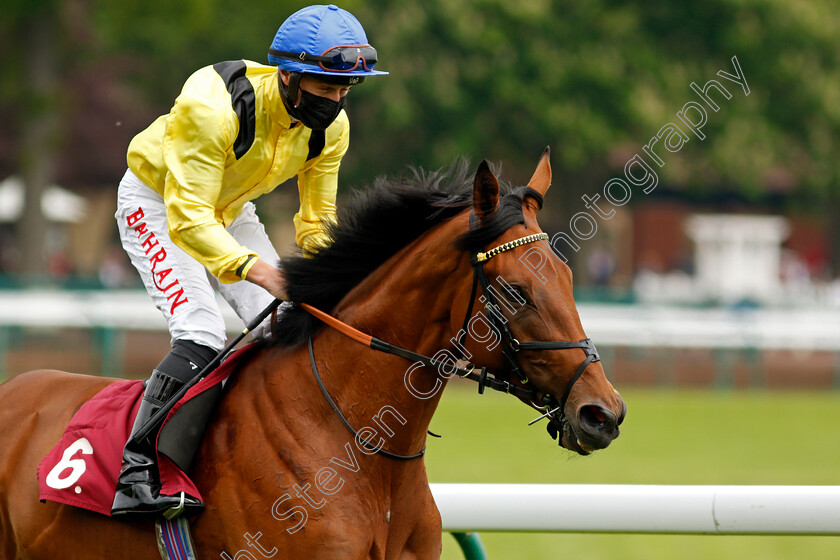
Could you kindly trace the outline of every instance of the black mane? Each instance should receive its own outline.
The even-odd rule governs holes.
[[[287,281],[287,292],[293,302],[304,302],[329,313],[349,291],[394,254],[437,224],[444,222],[471,207],[473,183],[469,163],[461,160],[446,169],[429,173],[414,168],[412,177],[394,182],[383,177],[376,180],[372,188],[361,191],[339,206],[337,221],[327,228],[329,243],[310,252],[282,259],[281,266]],[[499,210],[477,228],[466,233],[453,242],[457,248],[466,251],[479,250],[517,223],[523,223],[522,204],[523,188],[503,195]],[[299,306],[293,306],[281,313],[269,343],[285,345],[297,345],[306,341],[322,324]]]

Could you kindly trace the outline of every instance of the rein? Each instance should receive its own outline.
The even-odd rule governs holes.
[[[500,245],[486,252],[475,252],[471,260],[473,268],[473,283],[470,300],[459,340],[459,348],[463,341],[476,299],[478,284],[482,288],[487,316],[492,326],[502,336],[502,353],[511,370],[524,385],[530,382],[519,367],[515,355],[521,351],[534,351],[581,348],[586,356],[568,383],[560,400],[548,394],[544,395],[541,405],[535,402],[539,392],[536,388],[513,384],[493,374],[488,375],[487,367],[481,367],[477,373],[473,364],[467,369],[448,362],[443,362],[389,343],[365,333],[306,303],[298,303],[302,308],[315,317],[350,338],[375,350],[401,357],[454,375],[477,382],[479,394],[483,394],[485,388],[511,394],[530,403],[545,413],[530,424],[547,417],[562,423],[565,419],[565,405],[574,385],[591,363],[599,361],[600,357],[592,341],[588,338],[577,341],[532,341],[520,342],[514,337],[502,315],[499,303],[487,279],[483,265],[490,259],[506,251],[534,242],[548,239],[547,233],[539,233],[520,238]],[[372,451],[391,459],[409,460],[424,456],[425,448],[413,455],[399,455],[385,450],[360,437],[341,412],[323,384],[316,364],[311,336],[308,341],[311,367],[317,382],[327,401],[356,440]]]
[[[323,383],[316,364],[311,336],[308,340],[308,346],[311,366],[317,383],[326,399],[338,416],[341,421],[354,437],[354,439],[370,450],[391,459],[400,460],[410,460],[422,457],[425,453],[425,447],[418,453],[411,455],[399,455],[385,450],[378,446],[374,445],[367,440],[360,437],[358,433],[344,416],[333,399],[332,399]]]
[[[401,357],[410,361],[419,362],[427,366],[450,371],[462,378],[471,380],[479,383],[479,392],[483,393],[485,386],[497,391],[511,394],[517,397],[525,399],[534,397],[536,392],[534,389],[528,389],[501,379],[487,376],[487,368],[483,367],[479,373],[475,373],[475,366],[467,369],[454,365],[448,362],[442,362],[421,354],[405,349],[364,333],[310,305],[305,303],[300,303],[299,305],[313,316],[347,336],[375,350]]]
[[[352,339],[372,349],[401,357],[405,359],[439,369],[445,367],[454,374],[458,374],[461,378],[473,380],[479,383],[479,394],[483,393],[485,387],[510,394],[531,401],[536,397],[536,390],[527,389],[504,380],[488,376],[487,367],[482,367],[479,374],[475,372],[475,368],[465,369],[450,363],[441,362],[427,356],[396,346],[364,333],[328,314],[306,303],[299,303],[301,307],[313,316]],[[330,395],[323,383],[316,363],[311,336],[308,341],[311,368],[317,383],[325,398],[344,425],[357,441],[370,450],[390,459],[401,460],[409,460],[422,457],[425,453],[426,447],[414,455],[399,455],[383,449],[358,435],[358,433],[350,424]]]

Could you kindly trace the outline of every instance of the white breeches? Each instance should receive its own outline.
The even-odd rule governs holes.
[[[129,169],[119,185],[116,218],[122,243],[154,303],[166,318],[172,339],[186,339],[217,349],[223,348],[227,339],[224,321],[215,296],[214,289],[219,291],[246,325],[274,300],[273,296],[259,286],[246,281],[224,284],[208,273],[204,266],[174,244],[168,233],[165,204],[161,196],[139,180]],[[254,205],[249,201],[227,230],[239,243],[258,253],[260,258],[271,264],[279,264],[279,258],[256,214]]]

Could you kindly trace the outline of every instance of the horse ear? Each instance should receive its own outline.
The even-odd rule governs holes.
[[[474,180],[473,201],[473,210],[476,216],[481,220],[485,219],[491,215],[497,210],[499,201],[499,185],[497,179],[490,169],[485,159],[479,166]]]
[[[550,158],[550,147],[547,146],[544,151],[540,159],[536,169],[532,177],[528,183],[528,186],[544,196],[550,186],[552,173],[549,160]]]

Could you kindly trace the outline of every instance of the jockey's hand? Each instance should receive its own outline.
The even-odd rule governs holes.
[[[248,272],[246,280],[262,287],[278,299],[285,301],[289,300],[286,290],[286,283],[283,272],[259,258]]]

